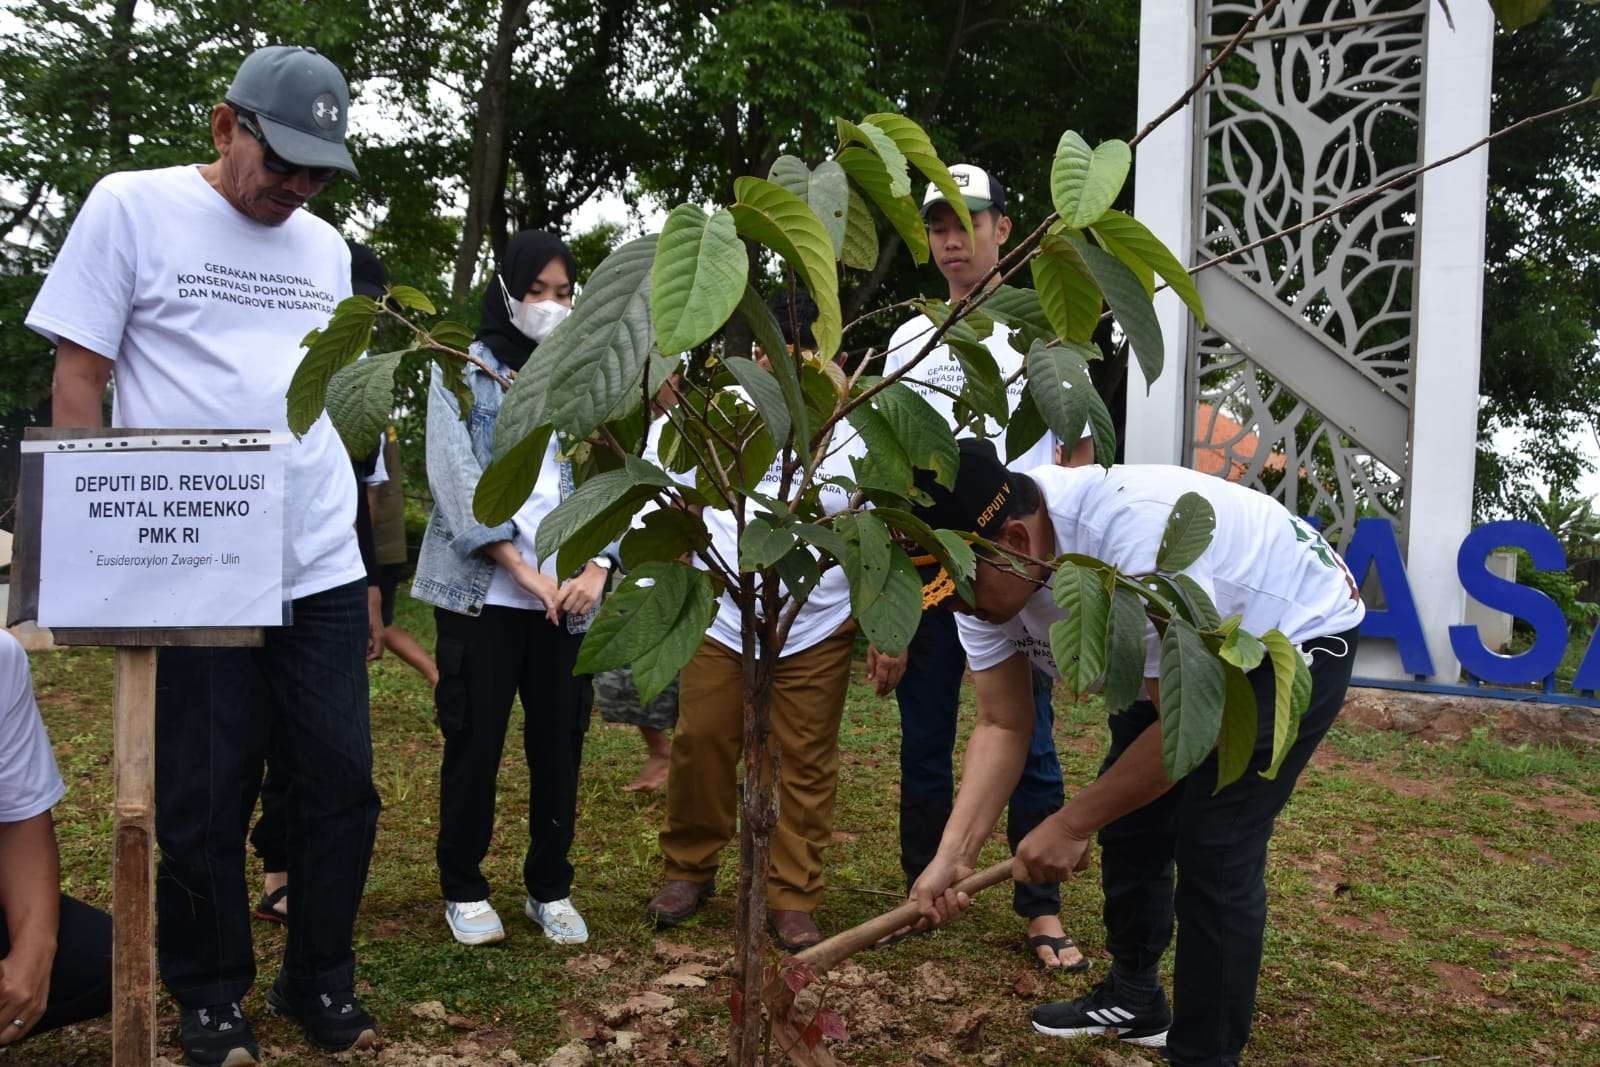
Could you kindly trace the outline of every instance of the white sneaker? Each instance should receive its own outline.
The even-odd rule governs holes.
[[[584,919],[571,903],[570,897],[547,903],[541,903],[528,896],[525,902],[525,913],[528,918],[543,929],[546,937],[559,944],[582,944],[588,940],[588,930]]]
[[[501,919],[487,899],[470,902],[445,902],[445,913],[447,922],[454,937],[460,943],[471,945],[499,942],[504,939],[505,933]]]

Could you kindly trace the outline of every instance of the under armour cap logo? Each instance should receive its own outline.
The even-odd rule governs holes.
[[[312,108],[313,118],[317,126],[323,130],[332,130],[337,126],[340,116],[340,109],[332,93],[325,93],[316,98]]]

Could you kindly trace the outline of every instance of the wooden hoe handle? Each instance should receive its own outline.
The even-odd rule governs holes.
[[[809,964],[820,975],[855,953],[916,922],[921,914],[914,903],[908,901],[893,910],[826,939],[796,954],[795,960]],[[1008,859],[967,877],[954,887],[957,892],[975,895],[980,891],[1011,879],[1012,861]]]

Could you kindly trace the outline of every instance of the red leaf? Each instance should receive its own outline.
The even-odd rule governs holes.
[[[816,974],[809,963],[801,962],[792,962],[784,967],[784,980],[786,985],[791,992],[797,994],[810,984],[816,980]]]
[[[736,988],[730,993],[729,1004],[732,1018],[735,1025],[740,1025],[742,1022],[742,992]]]
[[[844,1018],[837,1012],[828,1008],[822,1008],[819,1012],[816,1020],[820,1025],[823,1035],[835,1041],[847,1041],[847,1028]]]
[[[814,1018],[801,1035],[802,1040],[808,1048],[814,1048],[822,1038],[823,1034],[822,1026]]]

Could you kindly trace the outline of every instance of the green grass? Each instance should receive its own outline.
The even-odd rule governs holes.
[[[1256,1064],[1569,1064],[1600,1061],[1600,933],[1595,892],[1600,883],[1600,768],[1593,759],[1564,749],[1504,746],[1484,733],[1451,748],[1392,735],[1335,728],[1279,822],[1269,874],[1272,912],[1249,1062]],[[595,722],[587,743],[577,844],[575,898],[594,932],[589,946],[565,951],[539,937],[520,916],[520,861],[526,821],[526,771],[514,742],[500,778],[500,823],[486,869],[510,934],[505,944],[482,950],[455,945],[443,925],[432,857],[439,748],[427,686],[402,663],[387,657],[372,670],[376,778],[385,808],[358,931],[362,995],[383,1024],[388,1063],[486,1064],[507,1049],[537,1064],[579,1031],[592,1034],[604,1007],[653,987],[676,998],[672,1012],[618,1025],[641,1033],[641,1044],[613,1062],[715,1063],[726,1021],[726,978],[699,989],[660,989],[651,983],[669,969],[640,910],[661,872],[655,837],[662,800],[620,793],[643,756],[636,732]],[[1064,921],[1096,963],[1088,976],[1051,976],[1036,994],[1019,995],[1014,985],[1029,969],[1004,891],[988,893],[958,926],[857,958],[828,994],[853,1031],[834,1052],[849,1063],[1100,1064],[1104,1043],[1046,1043],[1027,1027],[1031,1003],[1077,995],[1105,972],[1096,874],[1066,885]],[[817,918],[831,932],[861,921],[896,903],[899,881],[896,827],[898,724],[895,706],[854,685],[842,729],[843,760],[828,892]],[[35,655],[36,686],[71,792],[57,812],[66,888],[103,906],[109,905],[111,656],[100,649]],[[1060,706],[1057,739],[1070,786],[1089,780],[1106,740],[1096,705]],[[104,1023],[31,1042],[7,1058],[11,1064],[86,1065],[107,1062]],[[699,918],[665,938],[718,958],[734,928],[732,848],[716,896]],[[266,1013],[259,990],[246,1002],[273,1063],[316,1063],[295,1031]],[[257,924],[258,967],[269,977],[282,948],[282,933]],[[401,621],[432,647],[431,617],[402,597]],[[454,1023],[416,1018],[411,1007],[436,999]],[[989,1021],[964,1045],[955,1033],[986,1009]],[[174,1016],[164,1001],[162,1047],[172,1056]]]

